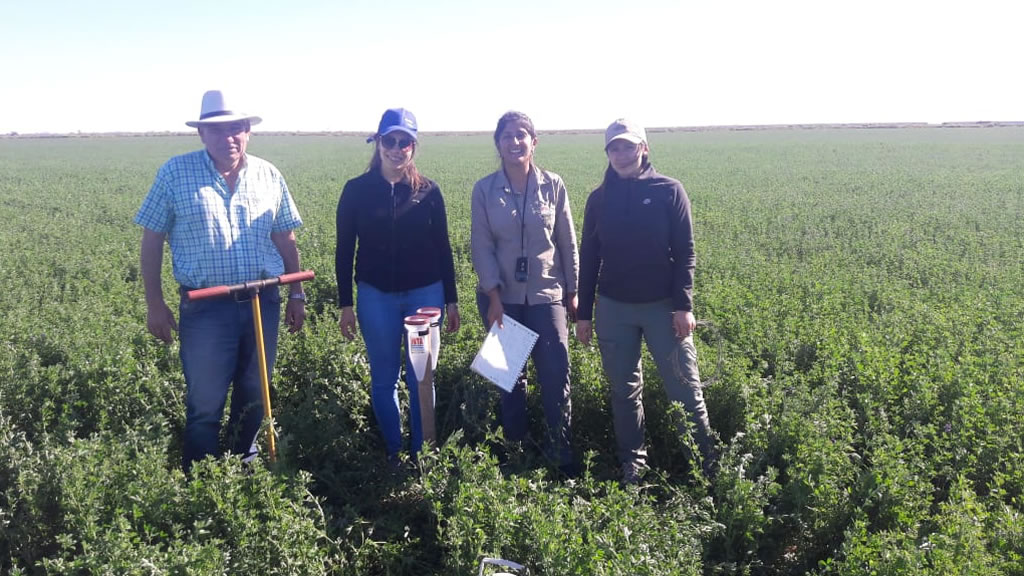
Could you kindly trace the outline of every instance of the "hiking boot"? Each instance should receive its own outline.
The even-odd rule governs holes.
[[[569,479],[573,479],[578,477],[581,472],[580,466],[574,462],[558,465],[559,472],[565,477]]]
[[[408,475],[408,467],[399,454],[388,455],[387,462],[386,473],[392,478],[403,479]]]
[[[720,467],[719,455],[717,451],[713,451],[703,459],[702,466],[702,472],[704,477],[708,480],[713,480],[718,474]]]
[[[628,463],[622,465],[622,484],[625,486],[635,486],[640,484],[647,467],[641,464]]]

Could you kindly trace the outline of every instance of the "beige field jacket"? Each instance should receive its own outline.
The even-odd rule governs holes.
[[[579,257],[569,201],[564,183],[558,175],[534,167],[527,186],[524,211],[524,195],[514,191],[503,171],[499,170],[477,182],[472,192],[471,243],[472,261],[479,280],[478,290],[485,293],[496,287],[500,289],[502,302],[512,304],[561,302],[567,292],[576,293],[579,270]],[[515,281],[515,263],[520,256],[525,256],[529,263],[527,283]]]

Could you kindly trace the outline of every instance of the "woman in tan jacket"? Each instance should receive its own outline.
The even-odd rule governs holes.
[[[571,448],[570,428],[571,414],[568,345],[568,321],[575,321],[579,260],[573,223],[566,188],[560,177],[535,165],[532,158],[538,141],[532,120],[521,112],[508,112],[499,119],[494,135],[494,141],[501,159],[501,168],[477,182],[472,192],[472,260],[479,280],[477,297],[479,310],[487,328],[496,322],[501,326],[503,314],[511,317],[539,334],[532,356],[539,383],[548,434],[546,452],[565,474],[575,475],[576,469]],[[525,439],[527,431],[525,372],[513,390],[502,397],[502,421],[506,439],[515,442]]]

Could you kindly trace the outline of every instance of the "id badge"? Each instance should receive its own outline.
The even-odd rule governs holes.
[[[515,280],[518,282],[525,283],[528,278],[528,259],[525,257],[520,257],[516,259],[515,272]]]

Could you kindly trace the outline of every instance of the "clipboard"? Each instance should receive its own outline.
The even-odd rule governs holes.
[[[504,328],[499,328],[497,321],[492,325],[470,367],[475,372],[508,393],[512,391],[539,336],[536,332],[506,315],[503,315]]]

